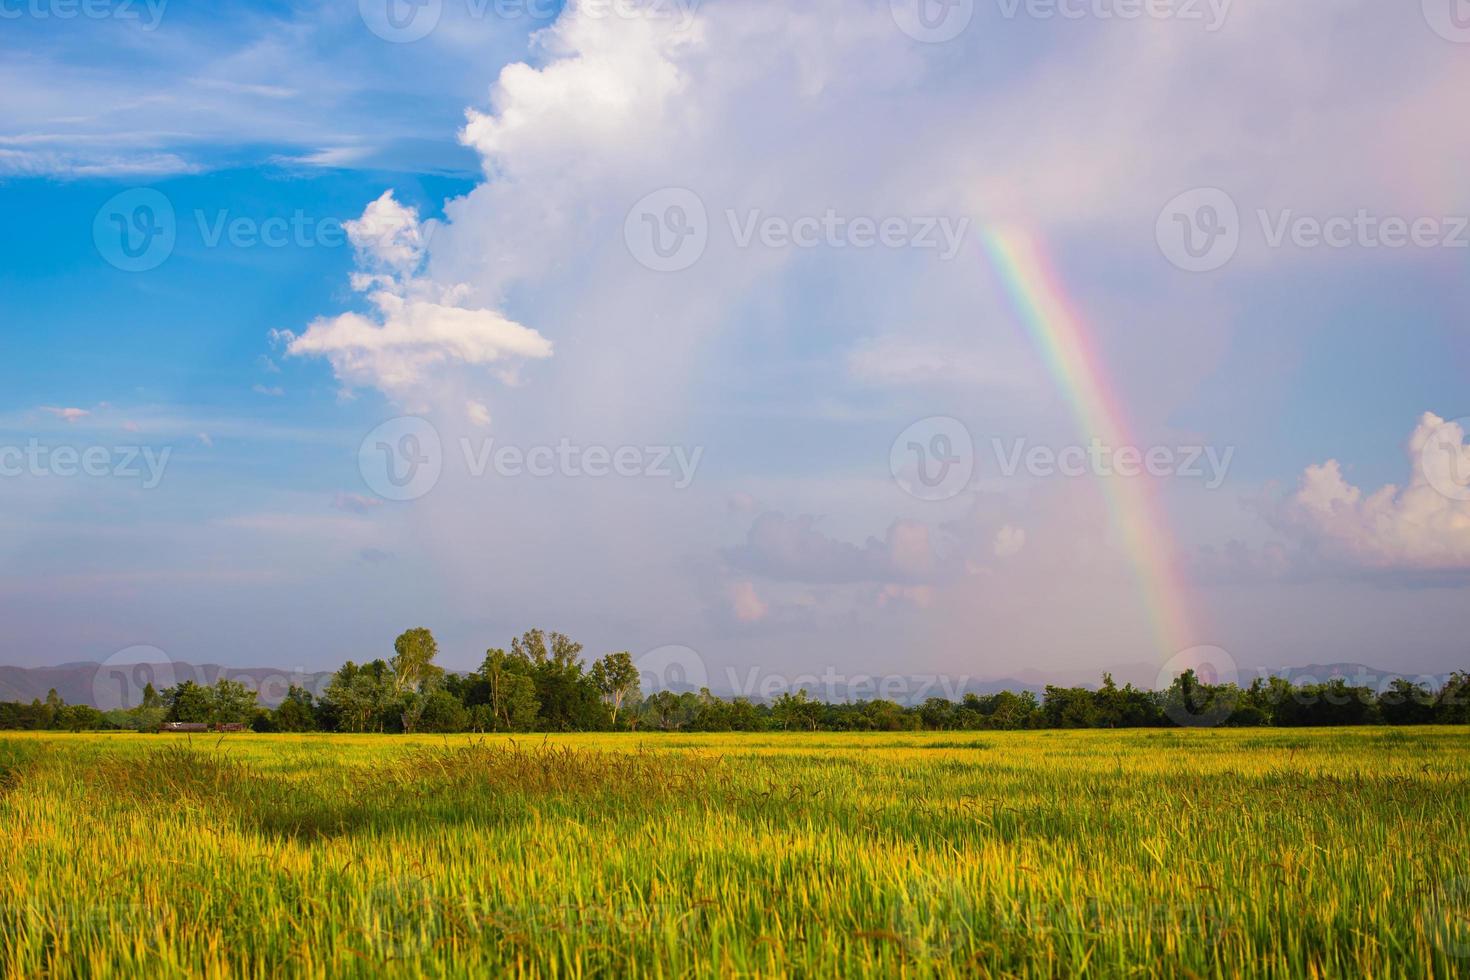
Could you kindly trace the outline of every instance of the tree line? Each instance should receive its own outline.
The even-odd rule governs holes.
[[[1187,670],[1161,692],[1116,683],[1106,674],[1099,688],[1047,686],[1040,698],[1033,692],[966,693],[959,701],[934,696],[915,706],[884,699],[830,703],[810,698],[804,689],[768,700],[719,697],[709,692],[642,691],[639,672],[629,652],[610,653],[588,664],[581,645],[564,634],[533,629],[512,640],[510,650],[490,649],[478,669],[460,675],[437,666],[438,646],[429,629],[414,628],[397,637],[392,658],[342,665],[318,697],[296,685],[274,709],[259,706],[255,692],[239,681],[222,679],[207,687],[188,680],[160,692],[148,685],[136,707],[105,712],[89,706],[64,704],[54,691],[30,704],[0,702],[0,730],[155,730],[170,722],[248,725],[259,732],[365,732],[388,733],[544,732],[638,730],[677,731],[890,731],[1172,727],[1177,726],[1298,726],[1470,724],[1470,673],[1456,672],[1436,689],[1398,678],[1381,691],[1338,679],[1299,686],[1281,677],[1258,678],[1248,686],[1206,683]]]

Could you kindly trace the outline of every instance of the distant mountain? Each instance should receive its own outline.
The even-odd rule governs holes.
[[[211,685],[221,678],[239,681],[258,692],[260,703],[268,707],[278,706],[293,683],[319,696],[330,681],[333,673],[284,671],[276,668],[232,667],[211,664],[195,665],[180,662],[104,664],[87,662],[35,668],[0,667],[0,701],[28,702],[45,698],[52,688],[67,704],[85,704],[107,710],[138,705],[145,685],[152,683],[158,692],[189,679],[201,685]]]

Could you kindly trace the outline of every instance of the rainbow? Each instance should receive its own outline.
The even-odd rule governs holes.
[[[1051,376],[1067,397],[1083,439],[1095,438],[1110,447],[1137,446],[1122,405],[1084,319],[1075,311],[1059,279],[1038,244],[1028,235],[1010,230],[985,229],[980,237],[987,256],[1002,280],[1021,320],[1046,362]],[[1174,571],[1171,533],[1158,500],[1153,477],[1100,479],[1107,502],[1137,576],[1153,632],[1165,657],[1195,645],[1188,593]]]

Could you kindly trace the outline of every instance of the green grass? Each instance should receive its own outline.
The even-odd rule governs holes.
[[[1037,976],[1449,976],[1470,974],[1470,736],[1462,729],[1079,732],[865,735],[612,735],[536,738],[261,736],[10,735],[0,742],[0,975],[185,975],[710,976],[1014,975]]]

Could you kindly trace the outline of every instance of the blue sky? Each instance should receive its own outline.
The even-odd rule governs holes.
[[[1463,435],[1470,331],[1466,331],[1470,137],[1451,123],[1468,41],[1433,11],[1358,3],[1163,5],[1167,16],[1121,19],[1114,4],[959,4],[941,36],[917,28],[908,3],[653,3],[533,7],[433,0],[421,8],[384,4],[98,5],[99,16],[58,17],[59,0],[7,5],[0,69],[0,311],[4,340],[0,447],[105,449],[106,475],[70,475],[54,462],[0,477],[5,663],[99,660],[142,643],[182,660],[315,668],[384,654],[401,628],[430,625],[456,668],[533,624],[570,631],[594,650],[690,648],[719,687],[735,672],[865,671],[1087,677],[1114,666],[1145,682],[1187,648],[1223,649],[1241,669],[1344,660],[1425,672],[1467,666],[1470,506],[1441,447]],[[1098,352],[1104,381],[1131,418],[1131,448],[1231,452],[1218,480],[1172,472],[1143,478],[1159,501],[1169,580],[1187,598],[1189,634],[1163,649],[1146,627],[1151,597],[1105,495],[1110,474],[1003,473],[992,442],[1061,450],[1090,441],[977,244],[982,230],[1006,228],[1037,242]],[[1214,189],[1237,211],[1217,267],[1190,271],[1169,231]],[[968,478],[926,496],[899,467],[912,426],[925,448],[955,419]],[[152,268],[127,272],[109,233],[134,221],[167,221],[173,244]],[[439,446],[429,488],[384,485],[380,466],[432,434]],[[169,454],[157,482],[116,472],[129,449]],[[626,451],[626,474],[590,475],[582,453]],[[555,460],[543,476],[494,459],[504,448]],[[892,223],[894,243],[861,246],[862,222]],[[1312,228],[1338,220],[1341,247],[1314,241]],[[1397,221],[1423,240],[1388,248]],[[385,41],[385,23],[424,36]]]

